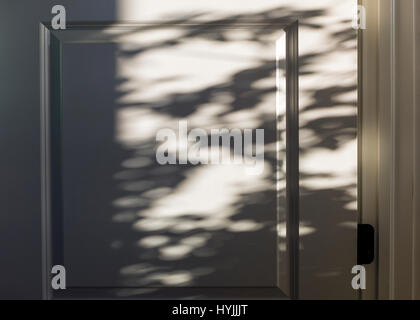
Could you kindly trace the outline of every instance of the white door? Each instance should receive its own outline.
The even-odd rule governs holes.
[[[357,292],[351,288],[351,269],[356,263],[356,163],[357,64],[356,31],[352,29],[355,1],[211,1],[115,1],[105,8],[90,6],[81,1],[66,4],[67,30],[53,30],[48,22],[40,25],[41,60],[42,171],[43,253],[44,296],[49,298],[72,297],[155,298],[324,298],[357,299]],[[57,263],[66,267],[67,290],[50,290],[49,269]],[[52,10],[45,2],[47,13]]]

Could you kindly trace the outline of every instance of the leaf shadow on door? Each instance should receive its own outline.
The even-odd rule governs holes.
[[[275,23],[240,27],[246,21],[268,21],[285,16],[298,16],[301,28],[324,33],[343,55],[354,50],[355,35],[348,21],[341,21],[340,31],[332,31],[323,23],[316,22],[326,14],[325,10],[301,11],[281,7],[275,10],[246,15],[238,15],[194,25],[197,16],[181,16],[163,26],[142,26],[130,35],[134,38],[122,44],[71,45],[68,49],[68,62],[64,59],[64,88],[73,88],[63,96],[69,107],[64,130],[65,188],[65,260],[69,273],[69,286],[75,288],[103,288],[122,298],[163,298],[165,287],[179,288],[192,287],[181,293],[183,298],[207,298],[211,287],[216,298],[233,287],[229,294],[234,297],[250,297],[241,287],[275,287],[277,279],[277,250],[284,246],[284,234],[279,231],[276,220],[276,150],[275,86],[276,66],[273,37],[278,31]],[[311,156],[323,159],[353,155],[345,148],[356,136],[355,96],[356,88],[351,82],[341,85],[338,79],[332,79],[333,85],[327,87],[320,83],[302,85],[301,156],[306,163],[301,171],[301,265],[302,281],[313,282],[315,295],[317,285],[338,287],[351,284],[338,281],[340,274],[351,271],[341,269],[343,259],[353,265],[352,256],[333,243],[335,238],[353,240],[355,216],[355,181],[336,170],[311,170]],[[200,128],[261,128],[265,130],[265,170],[260,176],[246,177],[241,166],[185,165],[159,165],[156,160],[156,131],[162,128],[177,128],[178,121],[188,119],[189,129]],[[331,47],[324,51],[300,54],[300,83],[316,78],[318,64],[330,58]],[[352,78],[351,66],[349,74],[340,76]],[[305,255],[306,251],[318,255]],[[277,247],[277,235],[281,240]]]

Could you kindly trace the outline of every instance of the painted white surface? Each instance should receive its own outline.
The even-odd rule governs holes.
[[[312,229],[312,233],[301,238],[301,293],[303,298],[356,298],[356,293],[350,288],[351,268],[356,262],[356,256],[357,192],[356,101],[357,97],[356,80],[357,57],[355,31],[350,28],[356,1],[335,1],[325,0],[313,2],[308,0],[290,1],[185,1],[120,1],[119,17],[124,20],[161,20],[182,19],[203,21],[241,16],[253,20],[264,17],[295,16],[300,17],[299,40],[301,63],[300,89],[301,159],[301,224]]]
[[[418,128],[419,124],[418,111],[418,98],[419,24],[418,17],[419,7],[417,1],[380,1],[364,1],[368,9],[368,30],[363,32],[363,77],[362,133],[363,141],[361,165],[363,178],[361,183],[362,193],[362,222],[376,225],[377,235],[377,259],[368,269],[368,291],[362,294],[365,299],[419,299],[419,249],[418,162]],[[379,66],[375,73],[375,65]]]
[[[302,160],[305,165],[302,169],[302,182],[308,190],[302,194],[302,223],[306,229],[302,233],[301,258],[301,293],[304,298],[354,298],[355,294],[350,287],[351,276],[350,271],[355,259],[355,231],[356,213],[354,209],[355,193],[353,166],[343,167],[341,159],[350,157],[349,152],[355,137],[355,121],[345,122],[355,116],[355,86],[356,54],[351,27],[353,1],[251,1],[107,1],[68,1],[68,21],[141,20],[167,19],[181,15],[205,12],[203,19],[240,14],[249,14],[256,19],[269,15],[280,16],[302,15],[300,46],[302,56],[306,59],[302,67],[301,85],[302,131]],[[51,17],[50,10],[55,1],[29,1],[0,3],[1,29],[3,42],[2,55],[7,63],[2,66],[2,76],[7,77],[8,86],[2,87],[1,102],[2,107],[1,126],[5,130],[7,139],[2,140],[2,150],[9,150],[8,156],[1,158],[2,177],[8,182],[8,191],[2,194],[7,207],[2,216],[1,251],[5,253],[2,265],[0,292],[1,297],[18,297],[33,298],[40,297],[41,278],[36,276],[40,274],[41,262],[40,230],[33,226],[40,225],[39,164],[39,62],[39,48],[38,27],[40,21],[48,21]],[[327,127],[324,137],[320,141],[316,136],[316,128],[321,128],[320,119],[329,118],[336,112],[342,115],[345,124],[337,121],[338,127]],[[331,186],[323,161],[331,155],[337,160],[331,163]],[[140,244],[163,244],[165,239],[153,239]],[[348,87],[343,91],[329,90],[341,86]],[[119,241],[111,243],[113,248],[121,247]],[[10,28],[16,21],[20,21],[19,28]],[[116,220],[126,219],[131,215],[121,215]],[[26,94],[20,94],[23,86]],[[266,83],[256,83],[258,87]],[[243,114],[244,119],[250,114]]]

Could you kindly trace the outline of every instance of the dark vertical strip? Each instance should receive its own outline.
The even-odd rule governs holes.
[[[299,295],[299,123],[298,119],[299,109],[299,90],[298,86],[299,70],[299,66],[298,61],[299,57],[298,46],[298,23],[297,21],[286,27],[286,197],[287,219],[287,244],[290,255],[290,295],[292,299],[298,299]]]
[[[63,232],[62,209],[62,158],[61,137],[62,117],[61,102],[62,98],[61,73],[61,45],[59,40],[51,33],[50,42],[50,130],[50,144],[51,192],[51,243],[52,251],[51,253],[52,265],[63,265]]]
[[[42,234],[42,295],[43,299],[49,299],[50,295],[49,285],[50,255],[50,182],[49,131],[49,52],[49,45],[50,33],[47,27],[41,23],[40,26],[40,105],[41,145],[41,190]]]

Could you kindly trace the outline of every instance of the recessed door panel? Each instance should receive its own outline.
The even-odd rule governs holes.
[[[294,183],[286,183],[286,153],[292,161],[297,162],[297,52],[296,48],[297,24],[277,23],[262,25],[266,31],[259,41],[247,39],[251,24],[213,26],[203,30],[201,25],[148,26],[144,32],[136,25],[108,28],[116,33],[110,36],[102,25],[88,31],[76,25],[64,35],[53,33],[49,54],[58,62],[49,66],[51,78],[57,78],[61,85],[51,89],[51,96],[58,96],[47,107],[51,120],[59,118],[55,133],[51,131],[49,150],[52,162],[57,164],[57,171],[52,173],[52,189],[59,191],[62,202],[52,207],[49,216],[53,230],[48,240],[53,243],[50,258],[53,264],[62,263],[66,268],[69,290],[102,290],[112,288],[115,295],[144,292],[145,297],[166,297],[173,288],[193,289],[205,298],[207,288],[227,296],[238,297],[246,293],[250,296],[284,297],[291,294],[293,261],[290,257],[294,247],[293,228],[297,230],[297,207],[293,207],[292,191],[286,192],[287,186],[298,183],[297,170],[287,178]],[[187,28],[201,31],[195,36],[181,38],[175,35]],[[222,32],[230,39],[222,42],[218,38]],[[170,42],[174,35],[179,44],[174,45]],[[293,137],[286,149],[287,135]]]

